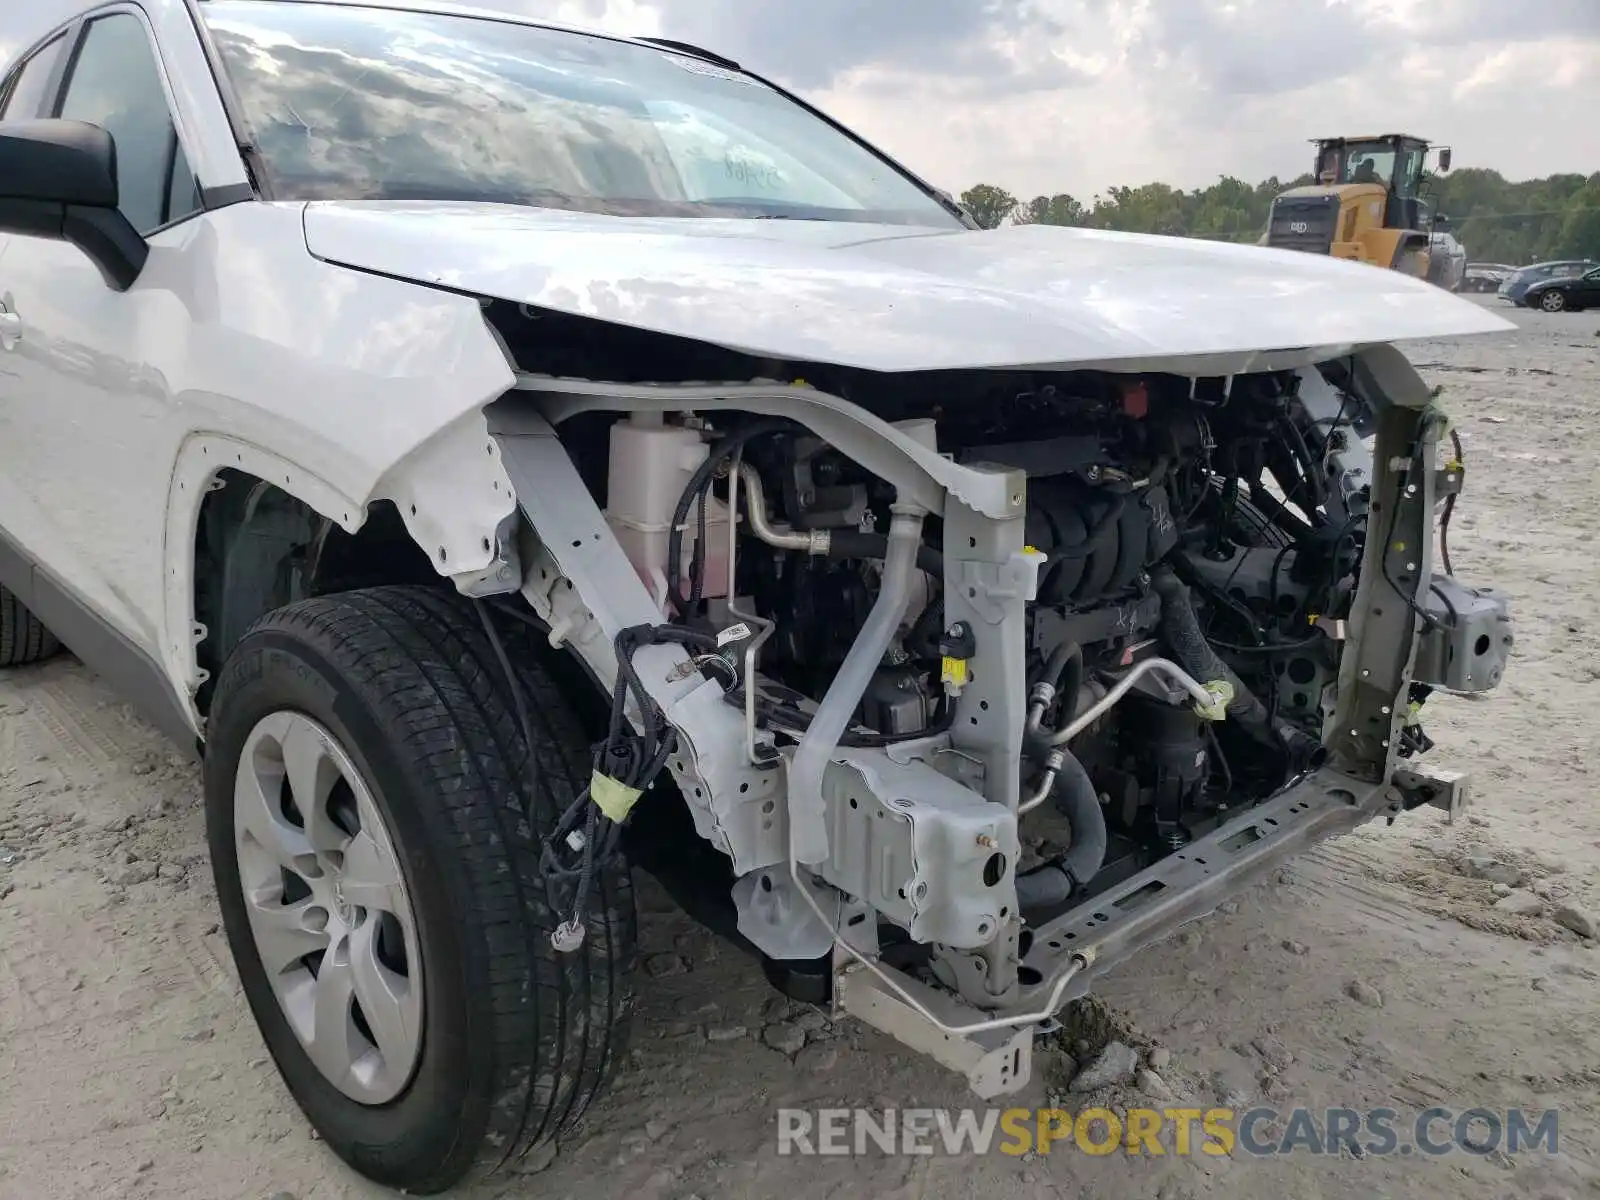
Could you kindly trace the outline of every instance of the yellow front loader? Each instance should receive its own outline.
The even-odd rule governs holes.
[[[1402,133],[1377,136],[1317,139],[1316,183],[1288,190],[1275,199],[1261,244],[1356,260],[1428,279],[1430,272],[1430,236],[1436,224],[1418,193],[1430,146],[1426,140]],[[1438,154],[1439,171],[1449,170],[1451,148],[1441,147]]]

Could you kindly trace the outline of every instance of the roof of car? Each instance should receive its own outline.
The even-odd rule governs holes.
[[[713,51],[686,43],[659,38],[635,37],[589,27],[544,19],[517,12],[451,3],[446,0],[254,0],[266,4],[315,4],[331,6],[385,9],[419,13],[468,17],[549,29],[585,35],[698,57],[737,69],[737,64]],[[202,13],[211,0],[197,0]]]
[[[554,30],[599,38],[697,58],[733,70],[744,70],[740,64],[711,50],[689,43],[661,37],[631,36],[584,26],[538,18],[522,13],[451,3],[447,0],[254,0],[266,4],[309,4],[391,10],[466,17]],[[49,31],[15,53],[0,57],[0,71],[4,71],[81,16],[105,4],[108,0],[77,0],[56,13],[58,19]],[[211,0],[192,0],[202,13]]]

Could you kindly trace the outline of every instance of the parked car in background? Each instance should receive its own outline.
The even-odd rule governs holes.
[[[1502,283],[1498,290],[1498,296],[1519,305],[1524,304],[1526,295],[1535,284],[1551,279],[1575,279],[1600,266],[1600,262],[1585,260],[1560,260],[1541,263],[1522,268]]]
[[[1430,249],[1428,279],[1437,286],[1449,291],[1460,291],[1466,265],[1467,253],[1461,242],[1447,229],[1436,227],[1429,237]]]
[[[1508,279],[1520,269],[1510,264],[1473,262],[1466,265],[1459,290],[1464,292],[1481,293],[1495,292]]]
[[[1562,276],[1536,282],[1524,293],[1520,302],[1527,307],[1552,312],[1600,307],[1600,265],[1578,277]]]

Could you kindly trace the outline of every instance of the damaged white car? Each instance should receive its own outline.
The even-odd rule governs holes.
[[[503,1165],[575,1124],[622,1058],[636,958],[629,865],[654,872],[687,909],[745,947],[778,988],[883,1030],[998,1096],[1027,1083],[1033,1037],[1097,977],[1315,841],[1422,804],[1460,807],[1467,781],[1421,762],[1428,697],[1496,686],[1513,642],[1504,598],[1453,575],[1441,536],[1464,479],[1444,415],[1395,342],[1508,328],[1499,318],[1396,272],[1268,249],[1054,228],[975,229],[959,207],[799,100],[709,52],[453,10],[289,0],[118,0],[40,36],[0,84],[0,655],[13,666],[64,643],[205,760],[205,803],[218,898],[247,999],[288,1087],[329,1146],[373,1180],[426,1193]]]

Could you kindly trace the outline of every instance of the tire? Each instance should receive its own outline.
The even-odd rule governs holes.
[[[1567,307],[1566,298],[1560,291],[1552,290],[1541,294],[1538,298],[1538,306],[1542,311],[1554,313],[1564,311]]]
[[[541,838],[580,792],[590,771],[584,735],[541,655],[551,653],[518,628],[501,632],[528,704],[533,746],[527,747],[503,671],[469,601],[428,588],[390,586],[295,603],[260,620],[235,647],[222,671],[210,711],[204,773],[208,841],[224,926],[248,1002],[286,1084],[321,1138],[353,1169],[382,1185],[430,1195],[514,1161],[577,1123],[625,1054],[637,938],[631,884],[624,863],[597,864],[580,949],[559,955],[549,942],[571,899],[554,895],[539,869]],[[408,1077],[387,1069],[406,1057],[377,1049],[395,1093],[353,1098],[354,1068],[337,1082],[317,1064],[274,987],[309,977],[308,959],[269,977],[251,917],[291,902],[287,887],[244,894],[245,871],[259,868],[258,818],[237,798],[269,763],[272,731],[309,720],[320,726],[360,779],[346,781],[364,833],[372,810],[395,856],[361,861],[398,864],[400,915],[369,938],[369,958],[389,936],[388,981],[402,998],[420,995],[419,1042]],[[298,885],[313,890],[330,877],[347,948],[328,975],[332,941],[318,962],[315,982],[355,976],[359,931],[394,916],[350,890],[359,833],[338,853],[338,868]],[[300,812],[298,787],[279,790],[268,776],[267,794],[290,834],[297,815],[307,841],[329,829]],[[307,812],[336,820],[337,784],[325,800],[311,799]],[[347,1002],[343,1014],[377,1048],[379,1038]],[[325,779],[321,757],[308,778]]]
[[[61,644],[12,592],[0,585],[0,667],[22,666],[44,660],[59,652]]]

